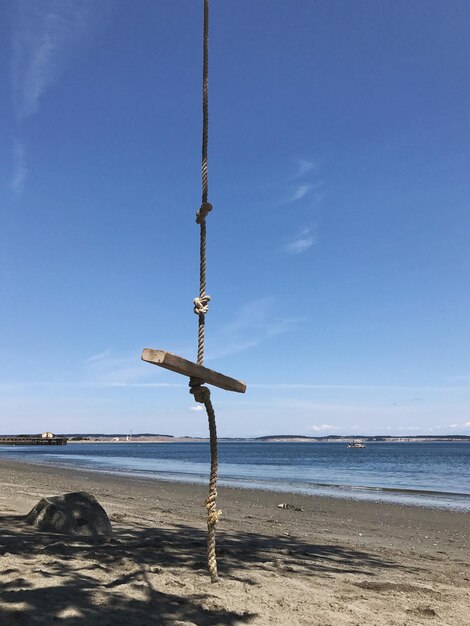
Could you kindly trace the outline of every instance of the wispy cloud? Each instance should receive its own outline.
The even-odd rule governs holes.
[[[362,385],[340,384],[326,384],[322,385],[305,383],[259,383],[257,384],[250,384],[251,388],[290,390],[296,390],[307,389],[318,390],[322,389],[327,390],[351,390],[366,391],[370,390],[389,391],[434,391],[457,392],[467,391],[468,387],[456,386],[415,386],[411,385],[407,386],[383,385]]]
[[[309,183],[305,183],[307,184],[302,184],[297,186],[294,190],[288,201],[289,202],[294,202],[303,198],[313,189],[313,185]]]
[[[271,298],[260,298],[244,305],[238,312],[235,318],[228,324],[215,333],[215,337],[208,352],[207,358],[218,358],[248,350],[276,336],[289,332],[295,328],[299,322],[299,318],[287,317],[279,317],[275,311],[275,301]]]
[[[108,349],[99,353],[93,355],[85,359],[85,363],[91,363],[99,361],[102,361],[111,355],[111,351],[108,347]]]
[[[59,79],[66,69],[71,59],[88,41],[97,24],[98,4],[101,8],[103,4],[89,0],[42,0],[38,3],[27,0],[18,0],[16,17],[13,21],[11,70],[14,108],[19,125],[37,112],[46,93]],[[13,159],[13,173],[11,185],[14,195],[20,195],[24,188],[28,172],[24,143],[18,140],[14,144]],[[21,130],[17,131],[21,137]]]
[[[20,0],[13,36],[12,76],[13,82],[13,95],[18,119],[25,119],[36,112],[45,93],[61,76],[74,53],[89,36],[93,4],[92,0],[43,0],[39,2],[31,2],[27,0]]]
[[[292,203],[304,198],[308,198],[308,207],[312,209],[319,206],[323,201],[326,195],[324,188],[324,181],[319,181],[315,183],[309,183],[304,185],[300,185],[295,188],[287,200],[287,203]]]
[[[291,190],[290,195],[284,200],[284,204],[298,203],[305,209],[313,210],[322,202],[325,196],[324,187],[324,181],[318,178],[317,164],[310,160],[304,159],[297,159],[298,169],[297,173],[290,182]],[[283,251],[289,254],[301,254],[313,246],[316,239],[311,227],[304,227],[296,237],[283,246]],[[302,182],[295,180],[303,177],[308,179]],[[301,199],[306,201],[300,203]],[[307,177],[308,173],[312,173]]]
[[[125,381],[121,382],[107,382],[85,383],[78,384],[78,386],[83,387],[110,388],[138,388],[142,389],[149,388],[183,388],[187,389],[187,384],[177,383],[158,382],[152,383],[148,383],[130,382]]]
[[[204,407],[200,405],[197,405],[189,407],[189,410],[197,412],[203,411],[204,409]]]
[[[315,242],[315,237],[311,229],[304,229],[294,240],[286,244],[284,248],[286,252],[293,254],[299,254],[309,249]]]
[[[317,206],[323,199],[325,195],[323,189],[325,182],[318,177],[318,166],[314,161],[305,159],[296,159],[297,167],[297,172],[290,179],[290,193],[284,202],[289,203],[293,203],[308,197],[310,205]],[[302,177],[304,182],[299,181]]]
[[[439,426],[439,428],[445,429],[448,428],[456,430],[454,429],[459,429],[463,428],[466,429],[470,428],[470,421],[466,421],[468,422],[460,423],[454,423],[442,426]]]
[[[462,423],[442,424],[438,424],[433,427],[432,430],[446,430],[451,429],[455,430],[457,428],[462,429],[470,428],[470,422],[465,422],[467,423]]]
[[[325,181],[321,179],[319,169],[317,163],[312,160],[306,159],[292,159],[296,165],[295,171],[290,173],[273,177],[270,182],[262,185],[261,189],[265,190],[268,189],[270,193],[275,192],[275,197],[271,197],[270,199],[264,198],[265,203],[267,200],[271,206],[274,205],[280,207],[285,205],[298,203],[301,208],[313,209],[319,205],[323,200],[325,196]]]
[[[13,151],[13,174],[11,182],[11,186],[14,193],[18,196],[23,190],[28,172],[27,164],[25,156],[24,143],[18,140],[14,142]]]
[[[111,386],[141,386],[145,383],[145,379],[149,373],[149,369],[140,361],[138,350],[134,353],[123,356],[114,356],[110,350],[105,351],[94,355],[84,360],[88,370],[88,374],[92,384]]]
[[[310,426],[310,430],[312,430],[316,432],[320,432],[338,430],[339,428],[340,427],[330,424],[317,424]]]
[[[298,169],[294,177],[298,178],[313,170],[317,170],[317,165],[314,161],[306,159],[295,159],[296,163],[297,163]]]

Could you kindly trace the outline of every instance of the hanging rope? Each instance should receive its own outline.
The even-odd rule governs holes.
[[[198,346],[197,361],[198,365],[203,365],[204,353],[205,318],[211,298],[206,293],[206,217],[213,207],[208,201],[208,125],[209,121],[208,110],[208,47],[209,25],[209,5],[208,0],[204,0],[203,70],[203,122],[202,145],[202,201],[201,206],[196,215],[196,221],[200,226],[200,283],[199,296],[194,299],[194,311],[198,316]],[[206,501],[208,533],[207,545],[208,555],[208,566],[212,584],[218,580],[217,569],[215,528],[221,513],[216,507],[217,489],[217,472],[218,468],[216,418],[210,395],[210,390],[202,384],[205,382],[191,377],[190,382],[190,393],[194,395],[196,401],[204,404],[208,418],[210,439],[211,466],[210,470],[209,493]]]
[[[202,382],[194,379],[190,379],[190,392],[193,394],[196,401],[204,404],[208,418],[210,437],[211,466],[210,470],[209,491],[208,497],[206,501],[208,534],[207,539],[207,551],[208,567],[212,583],[217,582],[218,578],[217,570],[216,547],[216,526],[222,512],[218,510],[216,505],[217,493],[217,471],[218,467],[217,446],[217,437],[215,413],[210,396],[210,391],[207,387],[202,386]]]

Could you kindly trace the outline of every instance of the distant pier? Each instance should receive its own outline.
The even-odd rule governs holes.
[[[67,437],[56,436],[50,437],[44,437],[40,435],[34,435],[30,436],[0,436],[0,446],[8,445],[15,446],[24,446],[47,445],[66,445],[68,440]]]

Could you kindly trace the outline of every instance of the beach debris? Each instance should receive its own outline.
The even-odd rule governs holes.
[[[26,523],[33,525],[41,531],[88,537],[108,537],[112,535],[112,527],[108,516],[103,508],[98,502],[93,495],[87,492],[72,492],[61,495],[42,498],[26,517]]]
[[[303,508],[292,504],[286,503],[280,503],[282,504],[278,504],[278,508],[286,509],[290,510],[299,511],[303,511]]]

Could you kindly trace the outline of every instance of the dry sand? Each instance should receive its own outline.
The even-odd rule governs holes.
[[[19,463],[1,460],[0,465],[0,625],[62,624],[87,626],[167,624],[230,625],[386,625],[445,624],[463,626],[470,623],[469,514],[423,508],[224,488],[219,489],[219,507],[224,510],[218,529],[219,584],[211,585],[205,569],[205,487],[129,478]],[[92,492],[108,512],[114,528],[114,538],[103,543],[92,543],[39,532],[23,524],[23,517],[42,496],[80,490]],[[303,511],[278,509],[282,501],[302,507]]]

